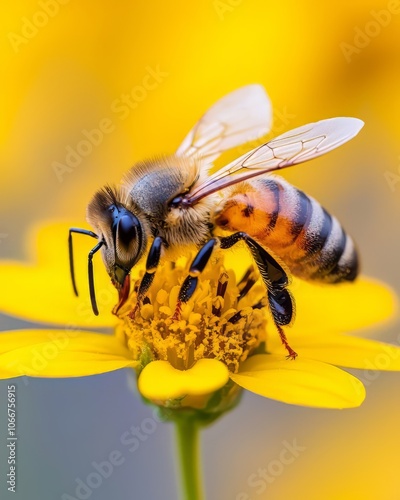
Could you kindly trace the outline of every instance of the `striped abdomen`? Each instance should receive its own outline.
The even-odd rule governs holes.
[[[264,246],[269,249],[284,262],[293,274],[304,279],[335,283],[346,280],[351,281],[355,279],[358,273],[358,256],[353,240],[345,232],[336,218],[328,213],[318,202],[279,177],[269,176],[269,177],[246,182],[227,190],[215,221],[218,227],[232,231],[243,231],[256,239]]]

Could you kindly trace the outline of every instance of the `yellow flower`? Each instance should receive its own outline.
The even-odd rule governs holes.
[[[386,287],[366,278],[359,279],[356,283],[324,287],[298,281],[293,282],[291,289],[297,304],[297,314],[293,327],[287,330],[290,343],[300,356],[294,361],[286,360],[286,353],[270,320],[267,308],[262,307],[264,290],[262,284],[256,283],[245,293],[246,281],[235,278],[244,274],[246,260],[238,250],[217,258],[205,271],[195,295],[182,310],[179,317],[173,318],[178,288],[185,274],[185,262],[168,263],[158,272],[147,298],[135,312],[135,290],[118,312],[118,318],[110,313],[117,298],[100,261],[96,263],[95,279],[100,312],[99,317],[93,316],[86,288],[86,266],[89,243],[85,238],[76,239],[76,271],[82,294],[78,299],[73,295],[69,279],[66,237],[68,228],[67,224],[52,224],[40,230],[37,263],[3,262],[0,267],[3,285],[0,307],[5,312],[33,321],[64,325],[63,329],[40,329],[3,333],[0,351],[0,378],[9,378],[24,375],[36,377],[72,377],[92,375],[128,367],[137,369],[139,390],[144,397],[167,408],[194,408],[217,413],[233,405],[241,387],[263,396],[292,404],[330,408],[354,407],[360,405],[365,395],[364,387],[358,379],[338,367],[369,369],[400,370],[400,348],[342,333],[377,323],[391,316],[395,308],[395,297]],[[96,330],[102,327],[114,327],[115,335],[106,335],[85,330]],[[140,278],[140,272],[136,271],[131,278],[133,285]],[[243,297],[238,303],[237,294],[241,289]]]

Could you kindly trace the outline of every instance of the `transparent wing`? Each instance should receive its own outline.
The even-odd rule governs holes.
[[[328,119],[313,123],[294,129],[247,153],[224,167],[208,178],[205,182],[198,186],[187,196],[187,200],[192,203],[216,191],[231,185],[262,174],[304,162],[324,154],[348,141],[356,135],[364,124],[361,120],[354,118],[341,117]]]
[[[206,160],[207,165],[211,163],[223,152],[246,142],[256,139],[270,131],[272,116],[270,101],[263,87],[259,85],[247,85],[227,95],[215,103],[202,117],[186,137],[177,151],[177,156],[198,156]]]

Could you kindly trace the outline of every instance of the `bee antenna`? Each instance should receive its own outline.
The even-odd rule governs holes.
[[[91,303],[93,312],[96,316],[99,314],[96,301],[94,281],[93,264],[92,260],[94,254],[105,244],[105,240],[101,240],[88,254],[88,271],[89,287]]]
[[[85,229],[75,228],[70,228],[69,231],[68,243],[69,251],[69,255],[70,273],[73,289],[76,296],[78,296],[78,292],[76,284],[74,267],[73,248],[72,233],[76,233],[81,234],[88,235],[94,238],[98,239],[98,235],[91,231]]]

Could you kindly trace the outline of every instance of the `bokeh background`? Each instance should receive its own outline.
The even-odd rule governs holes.
[[[317,2],[307,1],[221,0],[164,2],[160,0],[104,2],[89,0],[22,0],[2,4],[0,45],[2,76],[0,138],[1,170],[0,193],[0,258],[27,259],[34,242],[25,243],[29,229],[43,221],[61,219],[78,226],[84,218],[86,206],[94,190],[106,182],[118,182],[122,174],[138,159],[174,151],[195,121],[215,100],[241,85],[256,82],[264,84],[274,104],[274,135],[300,125],[330,116],[356,116],[367,123],[358,138],[327,156],[284,172],[284,177],[319,200],[342,220],[361,248],[364,272],[385,281],[400,292],[400,2],[394,0]],[[222,500],[342,499],[391,500],[400,499],[400,398],[400,380],[397,374],[361,373],[368,390],[367,402],[359,409],[340,412],[291,407],[246,394],[239,408],[203,433],[204,471],[208,498]],[[170,500],[178,498],[172,427],[155,422],[151,408],[144,406],[132,392],[133,382],[128,372],[120,371],[105,375],[72,380],[18,379],[18,493],[7,493],[6,476],[5,406],[7,382],[0,382],[0,497],[18,500],[69,500],[78,498],[132,500]],[[121,452],[125,460],[101,485],[78,496],[76,479],[86,481],[96,463],[106,460],[114,449]],[[153,430],[133,453],[121,441],[121,436],[133,426],[145,426]],[[365,334],[398,343],[399,321],[369,331]],[[104,125],[103,119],[108,119],[107,133],[91,135],[96,144],[75,154],[86,134]],[[287,445],[299,445],[292,462],[283,466],[278,457]],[[27,323],[2,315],[1,330],[25,327]],[[225,156],[225,161],[245,151],[241,148]],[[7,284],[0,279],[2,295],[7,293]],[[132,108],[121,103],[129,95]]]

